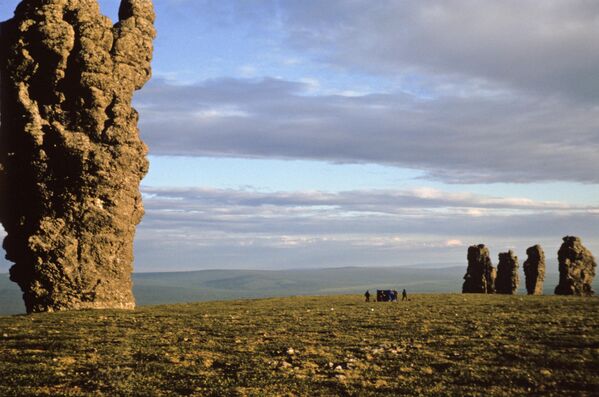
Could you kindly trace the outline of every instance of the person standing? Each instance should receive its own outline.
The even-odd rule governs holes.
[[[365,296],[365,300],[366,302],[370,302],[370,295],[369,290],[367,290],[364,295]]]
[[[408,300],[406,289],[403,289],[402,294],[402,301],[407,300]]]

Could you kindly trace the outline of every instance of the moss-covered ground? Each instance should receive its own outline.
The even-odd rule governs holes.
[[[91,311],[0,317],[0,396],[78,396],[83,395],[134,396],[188,395],[207,396],[364,396],[417,395],[446,396],[599,395],[599,299],[549,296],[414,295],[409,302],[389,303],[365,303],[357,296],[299,297],[144,307],[134,311]]]

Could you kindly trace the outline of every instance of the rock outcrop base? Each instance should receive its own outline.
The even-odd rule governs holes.
[[[140,139],[137,127],[138,114],[131,106],[133,93],[148,82],[154,35],[154,13],[151,0],[122,0],[119,11],[119,21],[113,25],[109,18],[102,15],[96,0],[26,0],[19,4],[12,19],[1,24],[0,51],[1,124],[0,137],[0,219],[7,234],[3,244],[7,259],[14,262],[9,275],[22,289],[27,312],[96,308],[133,308],[135,304],[131,286],[134,232],[144,213],[138,185],[148,168],[146,147]]]

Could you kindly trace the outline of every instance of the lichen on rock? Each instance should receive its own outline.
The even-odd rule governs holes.
[[[497,276],[495,283],[496,292],[500,294],[515,294],[519,286],[519,276],[518,272],[519,264],[517,257],[511,249],[507,252],[501,253],[499,255],[499,262],[497,268]]]
[[[462,289],[462,293],[491,293],[495,292],[495,279],[496,273],[491,261],[488,248],[483,244],[469,246],[467,257],[468,263],[467,272],[464,277],[464,281]]]
[[[0,219],[7,234],[3,244],[7,259],[15,263],[10,272],[11,279],[21,286],[27,311],[32,312],[92,308],[133,308],[135,304],[131,288],[134,232],[144,213],[138,185],[148,169],[147,148],[140,139],[137,125],[138,115],[131,105],[134,91],[139,89],[150,79],[155,17],[151,0],[122,0],[119,11],[119,21],[115,24],[101,14],[96,0],[26,0],[18,4],[14,17],[1,25],[0,56],[1,119],[0,136]]]
[[[525,276],[525,280],[527,292],[530,295],[543,295],[543,288],[545,273],[545,257],[543,249],[540,245],[535,245],[527,249],[527,258],[523,265]]]
[[[555,295],[569,295],[588,296],[593,295],[592,284],[595,274],[596,262],[591,252],[585,247],[584,247],[580,238],[573,236],[567,236],[563,238],[563,242],[558,252],[559,271],[560,275],[559,282],[555,289]]]

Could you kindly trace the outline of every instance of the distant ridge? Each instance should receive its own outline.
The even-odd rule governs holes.
[[[176,272],[138,273],[133,274],[135,297],[139,306],[201,301],[304,295],[363,294],[365,290],[393,288],[399,290],[406,288],[409,293],[431,293],[460,292],[466,265],[434,268],[432,264],[391,267],[348,267],[280,270],[220,270],[216,269]],[[17,285],[8,279],[8,274],[0,274],[0,315],[19,314],[24,312],[20,291]],[[549,264],[545,282],[544,293],[551,294],[558,281],[557,264]],[[525,294],[524,282],[522,281],[518,293]],[[599,292],[599,283],[595,278],[594,289]]]

